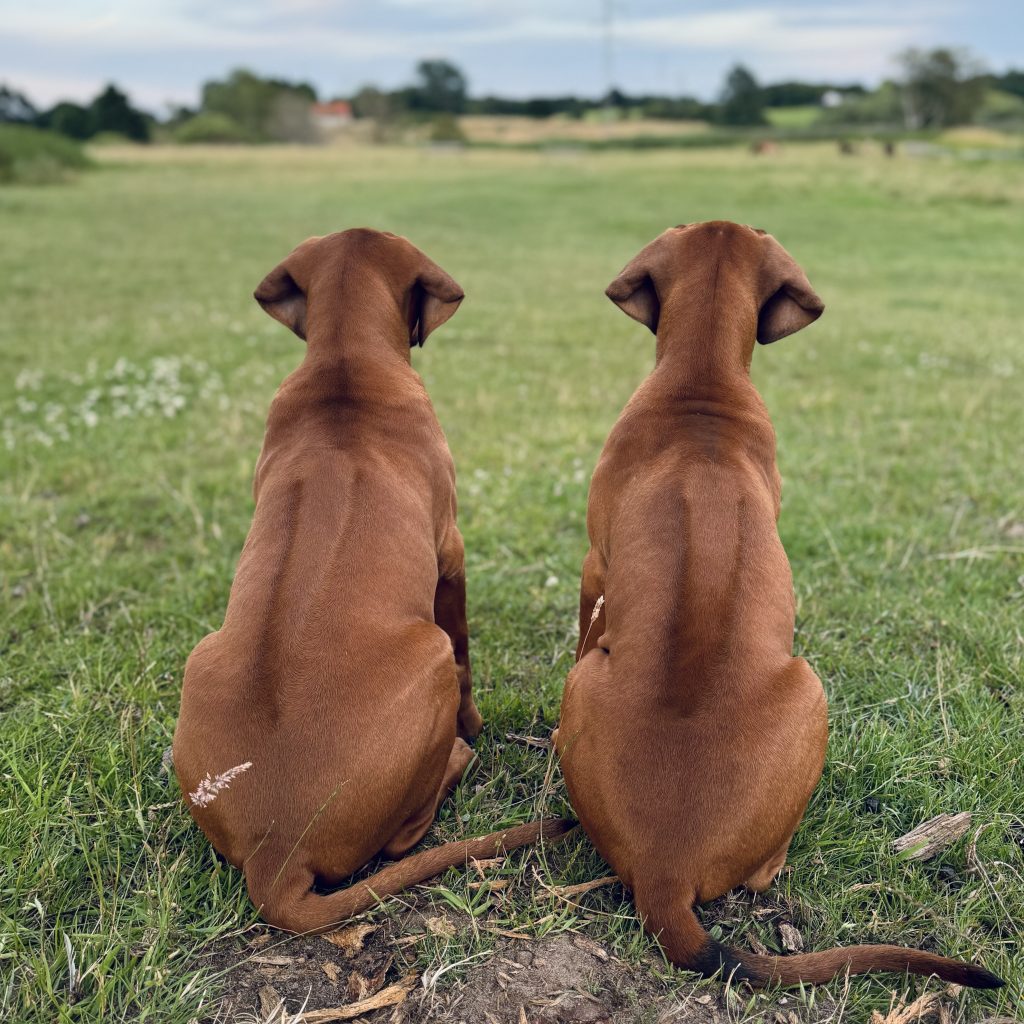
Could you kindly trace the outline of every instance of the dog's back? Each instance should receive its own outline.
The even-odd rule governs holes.
[[[792,634],[792,593],[788,562],[774,525],[778,496],[773,460],[775,437],[759,402],[668,399],[654,383],[641,386],[610,435],[592,482],[591,516],[603,522],[597,533],[608,548],[605,601],[617,610],[605,636],[614,662],[677,706],[698,705],[711,694],[724,699],[730,687],[746,682],[753,664],[768,672],[791,658],[788,639]]]
[[[799,738],[809,717],[824,728],[825,702],[819,684],[792,660],[793,599],[789,566],[776,529],[778,490],[772,427],[754,390],[685,400],[665,387],[655,373],[638,389],[609,436],[591,482],[588,528],[603,565],[601,627],[566,682],[558,741],[572,804],[600,849],[626,883],[636,889],[658,876],[657,888],[688,864],[695,892],[725,891],[752,874],[791,832],[819,774],[824,745]],[[791,789],[794,777],[805,779],[768,828],[746,836],[747,823],[763,819],[776,793]],[[730,827],[704,827],[710,805],[728,809]],[[595,768],[596,764],[615,765],[614,773]],[[643,791],[642,801],[627,795]]]
[[[387,413],[331,389],[300,371],[289,379],[272,408],[256,478],[256,509],[231,590],[223,626],[200,643],[186,665],[179,732],[193,737],[185,750],[219,751],[227,764],[254,762],[252,782],[268,770],[279,793],[266,794],[267,813],[282,826],[281,792],[292,791],[285,805],[297,838],[327,798],[340,817],[349,812],[350,794],[332,788],[349,777],[361,780],[351,795],[361,808],[379,811],[351,834],[367,836],[337,868],[340,878],[378,852],[373,839],[411,813],[406,801],[375,791],[383,778],[394,788],[405,766],[411,776],[433,761],[439,772],[452,746],[457,696],[448,637],[432,623],[441,533],[454,523],[454,469],[440,428],[419,380],[395,380]],[[251,787],[250,805],[239,815],[237,802],[224,800],[208,808],[201,824],[228,859],[240,864],[259,837],[248,834],[264,784]],[[298,742],[332,770],[327,780],[290,776],[291,750],[273,748],[278,734]],[[431,730],[408,730],[409,707],[420,707],[425,715],[451,718],[452,728],[435,737]],[[176,766],[185,786],[211,768],[176,753]],[[422,705],[424,679],[432,675],[449,681]],[[388,764],[389,774],[364,779],[366,763]],[[396,755],[393,736],[400,730],[408,737],[405,749]],[[428,750],[416,741],[429,735]]]

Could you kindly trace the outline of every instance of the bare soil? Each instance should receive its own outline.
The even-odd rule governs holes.
[[[834,1019],[835,1005],[823,991],[811,1011],[791,994],[758,995],[751,1006],[752,992],[725,986],[661,981],[669,972],[661,961],[624,962],[591,936],[568,931],[538,939],[499,937],[493,950],[446,972],[452,958],[434,957],[428,969],[416,969],[417,945],[472,926],[467,917],[436,918],[410,912],[374,926],[371,932],[353,942],[363,948],[346,951],[322,937],[286,937],[262,928],[218,942],[199,966],[220,975],[219,996],[202,1024],[250,1024],[254,1021],[280,1024],[282,1005],[289,1023],[295,1015],[330,1007],[344,1007],[408,978],[413,987],[399,1003],[354,1018],[371,1024],[585,1024],[723,1024],[742,1021],[769,1024],[819,1024]]]

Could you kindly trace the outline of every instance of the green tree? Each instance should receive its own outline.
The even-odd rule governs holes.
[[[764,99],[762,91],[754,75],[742,65],[736,65],[728,72],[720,98],[719,119],[723,124],[742,126],[762,125],[766,123],[764,113]]]
[[[0,123],[33,123],[39,114],[25,95],[12,89],[5,85],[0,85]]]
[[[38,126],[49,129],[77,140],[85,140],[95,134],[92,115],[90,110],[78,104],[62,101],[49,110],[40,115],[37,121]]]
[[[90,107],[90,114],[92,122],[92,134],[107,132],[117,133],[135,141],[144,142],[149,141],[149,125],[144,114],[131,107],[127,96],[111,84],[94,99]]]
[[[1011,69],[1001,75],[993,76],[993,85],[1001,90],[1024,98],[1024,71]]]
[[[409,105],[413,109],[456,114],[464,111],[466,104],[468,85],[466,77],[458,67],[446,60],[426,60],[419,63],[416,69],[416,81],[409,93]]]
[[[351,102],[354,115],[359,118],[373,121],[373,142],[387,142],[392,134],[396,111],[399,104],[395,94],[386,92],[372,85],[363,85],[352,98]]]
[[[901,93],[906,127],[911,129],[934,128],[970,122],[984,99],[985,84],[977,64],[966,52],[941,48],[928,51],[909,49],[897,58],[902,69]]]
[[[315,89],[307,83],[295,83],[274,79],[265,79],[245,69],[236,69],[223,81],[211,81],[204,84],[202,91],[202,112],[219,114],[231,119],[250,137],[256,140],[276,139],[294,141],[296,134],[303,135],[306,127],[297,128],[296,111],[304,104],[307,109],[317,99]]]

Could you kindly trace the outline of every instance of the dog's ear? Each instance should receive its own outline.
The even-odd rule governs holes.
[[[410,346],[423,345],[429,335],[448,320],[456,312],[464,297],[464,292],[451,276],[431,260],[423,257],[420,271],[409,295],[409,318]]]
[[[263,309],[271,316],[293,331],[300,338],[306,340],[306,315],[307,303],[305,294],[293,278],[284,262],[266,276],[255,291],[254,296]]]
[[[824,310],[823,302],[813,289],[805,273],[775,238],[765,234],[764,243],[767,247],[762,274],[762,293],[764,297],[758,318],[757,341],[763,344],[769,344],[798,331],[818,319]]]
[[[660,313],[660,301],[651,274],[653,254],[652,244],[646,247],[628,264],[614,281],[607,287],[605,294],[629,316],[648,327],[651,332],[656,334]]]
[[[289,328],[302,340],[306,340],[306,320],[307,302],[305,290],[296,280],[296,273],[305,281],[308,275],[299,272],[312,247],[320,238],[316,236],[308,239],[299,246],[264,278],[254,292],[254,298],[268,314]]]

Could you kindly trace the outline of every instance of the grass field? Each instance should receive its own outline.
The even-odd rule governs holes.
[[[0,1013],[7,1022],[215,1020],[226,945],[255,922],[239,874],[220,865],[182,807],[161,762],[174,728],[182,666],[194,643],[219,624],[251,512],[250,482],[266,410],[279,381],[302,357],[301,343],[259,310],[250,293],[265,272],[307,235],[365,223],[407,234],[466,288],[462,310],[415,355],[459,468],[460,521],[467,542],[471,638],[478,698],[486,723],[477,766],[443,810],[428,842],[476,834],[566,807],[557,771],[546,787],[547,755],[506,735],[548,736],[571,659],[588,478],[609,427],[653,360],[653,340],[602,297],[603,288],[640,246],[669,224],[724,217],[771,229],[803,266],[829,308],[818,325],[755,355],[754,376],[775,421],[785,488],[781,527],[799,598],[797,651],[812,662],[830,694],[832,731],[827,768],[790,854],[790,869],[768,897],[725,900],[703,912],[718,937],[780,949],[779,921],[794,923],[809,950],[858,941],[894,941],[976,959],[1009,980],[1002,992],[950,998],[951,1021],[1011,1016],[1024,998],[1024,810],[1021,425],[1020,248],[1024,232],[1024,185],[1017,164],[840,158],[829,145],[755,159],[743,151],[594,155],[396,150],[103,151],[101,167],[64,186],[0,189],[3,378],[0,382],[0,708]],[[616,885],[566,900],[550,890],[607,873],[583,837],[508,859],[495,871],[505,890],[456,871],[371,915],[400,937],[407,908],[450,917],[454,925],[396,945],[393,970],[446,971],[428,992],[436,1009],[517,943],[487,930],[496,926],[546,941],[579,929],[658,984],[658,1007],[693,993],[692,978],[663,965]],[[721,984],[704,982],[686,1020],[772,1020],[781,1005],[801,1019],[865,1021],[913,983],[891,976],[801,994],[723,997]],[[899,860],[891,841],[934,814],[973,811],[970,832],[932,862]],[[657,1020],[643,1008],[615,1020]]]
[[[822,109],[818,104],[809,104],[809,105],[769,108],[765,111],[769,124],[776,128],[797,129],[810,127],[821,117]]]

